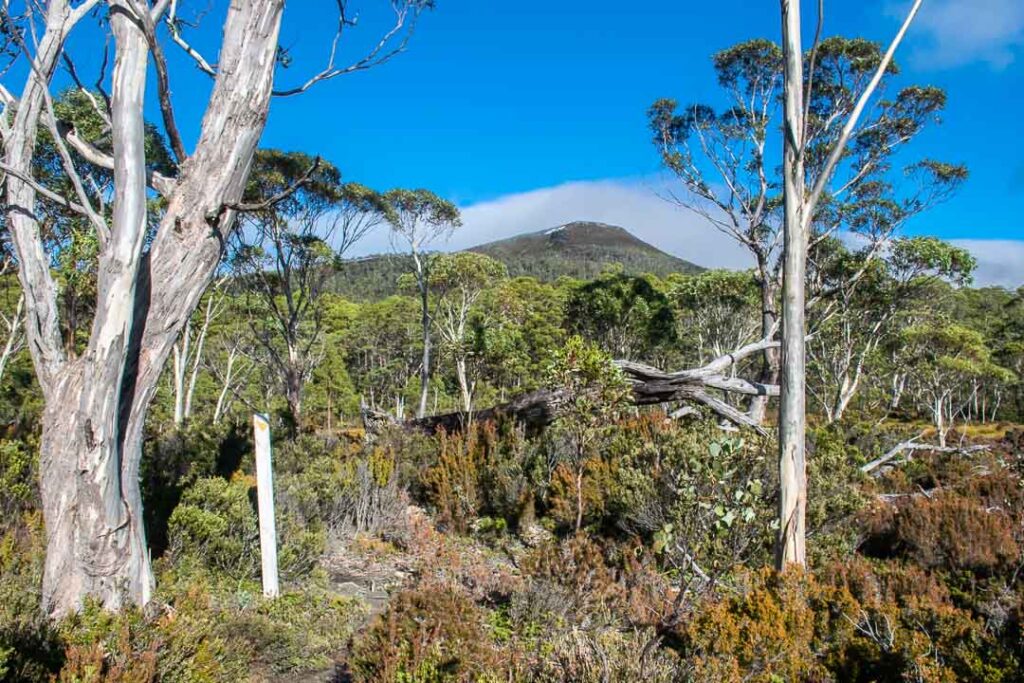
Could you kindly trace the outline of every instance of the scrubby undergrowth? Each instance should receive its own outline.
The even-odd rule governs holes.
[[[182,462],[171,482],[161,478],[146,494],[164,501],[165,517],[149,521],[167,541],[158,568],[158,593],[148,608],[109,615],[89,604],[73,619],[52,625],[37,615],[44,532],[33,494],[34,464],[26,448],[0,443],[4,528],[0,548],[0,679],[16,681],[153,681],[330,680],[417,682],[454,681],[1010,681],[1021,680],[1024,513],[1021,440],[1011,433],[992,450],[971,456],[920,453],[873,480],[858,469],[888,436],[872,428],[821,428],[812,433],[810,543],[814,550],[811,570],[780,575],[760,568],[771,564],[776,489],[771,442],[723,435],[714,424],[676,424],[654,413],[620,416],[578,460],[565,458],[565,436],[556,431],[531,440],[509,426],[482,424],[465,434],[422,436],[394,431],[367,445],[357,438],[307,435],[279,445],[276,458],[283,595],[272,602],[261,597],[253,477],[247,451],[227,468],[222,446],[229,432],[187,433],[160,446],[162,462]]]

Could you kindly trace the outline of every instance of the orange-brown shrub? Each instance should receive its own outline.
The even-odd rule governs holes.
[[[547,508],[548,515],[561,529],[570,530],[575,528],[578,506],[577,473],[565,463],[558,463],[552,475],[548,491]],[[606,494],[614,485],[611,467],[604,461],[598,458],[590,458],[582,464],[581,488],[583,512],[582,516],[583,526],[600,520],[606,512]]]
[[[704,601],[678,629],[683,660],[687,662],[689,678],[698,681],[812,681],[839,680],[856,682],[909,680],[939,683],[970,680],[993,683],[1021,680],[1018,663],[1008,648],[1001,644],[972,613],[957,607],[937,580],[922,569],[892,562],[876,564],[863,560],[851,560],[823,571],[819,577],[797,571],[741,573],[730,590]]]
[[[827,671],[816,655],[816,647],[820,640],[821,618],[829,613],[814,608],[824,599],[821,588],[801,572],[791,571],[781,575],[770,571],[741,575],[739,590],[728,597],[707,599],[698,606],[691,618],[679,627],[684,658],[688,660],[693,680],[729,683],[743,681],[809,681],[826,679]]]
[[[370,629],[356,640],[352,649],[351,664],[358,681],[476,681],[500,669],[500,659],[488,636],[484,612],[461,593],[446,586],[425,584],[414,590],[406,591],[396,596],[384,614],[378,617]]]
[[[625,602],[626,590],[618,580],[617,572],[607,563],[603,548],[590,537],[581,533],[559,542],[551,542],[529,553],[521,562],[521,569],[531,583],[554,584],[567,589],[564,593],[565,597],[571,604],[567,606],[567,616],[586,620],[596,615],[606,617]]]
[[[987,496],[977,494],[969,496],[950,491],[934,493],[931,497],[923,495],[911,495],[892,504],[881,504],[874,509],[868,521],[869,534],[868,545],[877,553],[879,546],[887,546],[888,554],[911,558],[924,567],[974,571],[980,574],[989,574],[1007,567],[1021,556],[1017,536],[1020,527],[1011,512],[999,507],[985,505]]]
[[[483,426],[450,435],[443,432],[439,435],[439,450],[436,463],[422,474],[421,479],[429,504],[433,507],[439,524],[464,534],[478,514],[483,502],[478,484],[486,452],[493,444],[494,434],[493,426]]]

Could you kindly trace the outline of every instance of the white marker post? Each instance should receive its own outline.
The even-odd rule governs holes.
[[[256,469],[263,591],[266,597],[276,597],[279,593],[276,528],[274,509],[273,478],[271,456],[270,426],[266,416],[254,413],[253,419]]]

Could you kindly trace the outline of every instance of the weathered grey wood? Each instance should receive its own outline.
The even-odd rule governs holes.
[[[898,456],[907,451],[922,451],[934,453],[956,453],[965,455],[990,450],[991,446],[987,445],[977,445],[962,447],[954,447],[917,443],[914,439],[900,443],[878,458],[860,467],[862,473],[871,473],[883,465],[893,460]]]
[[[746,413],[730,405],[710,392],[715,389],[727,392],[759,396],[778,396],[779,390],[777,386],[759,384],[738,378],[732,378],[723,374],[733,363],[777,345],[776,341],[765,340],[744,347],[698,368],[669,373],[634,361],[614,361],[632,385],[632,398],[635,405],[655,405],[681,402],[701,404],[732,423],[766,434],[766,430]],[[556,419],[560,408],[569,397],[562,390],[542,389],[518,397],[509,402],[472,413],[472,419],[478,421],[510,419],[525,426],[530,433],[540,431]],[[402,423],[405,427],[433,433],[440,429],[450,432],[463,430],[470,420],[465,411],[413,419]],[[364,424],[370,433],[397,422],[386,414],[363,409]]]

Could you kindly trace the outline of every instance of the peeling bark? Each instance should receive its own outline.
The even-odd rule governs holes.
[[[25,298],[29,347],[45,399],[40,458],[40,488],[48,539],[43,581],[43,608],[54,617],[76,611],[89,596],[108,608],[147,603],[152,594],[153,580],[143,528],[138,480],[144,418],[172,347],[212,279],[235,215],[224,207],[239,200],[267,116],[283,2],[279,0],[259,0],[232,4],[227,13],[219,70],[196,150],[181,166],[179,176],[167,190],[167,209],[147,253],[144,249],[148,174],[145,165],[143,108],[150,46],[130,3],[109,1],[115,52],[111,105],[115,191],[109,230],[102,231],[97,276],[97,306],[86,350],[78,360],[67,357],[58,322],[57,292],[35,218],[36,189],[18,176],[29,178],[38,127],[49,97],[48,87],[69,31],[98,2],[89,0],[72,9],[65,0],[52,0],[46,8],[46,29],[39,42],[4,148],[4,165],[16,172],[7,176],[7,213]]]

